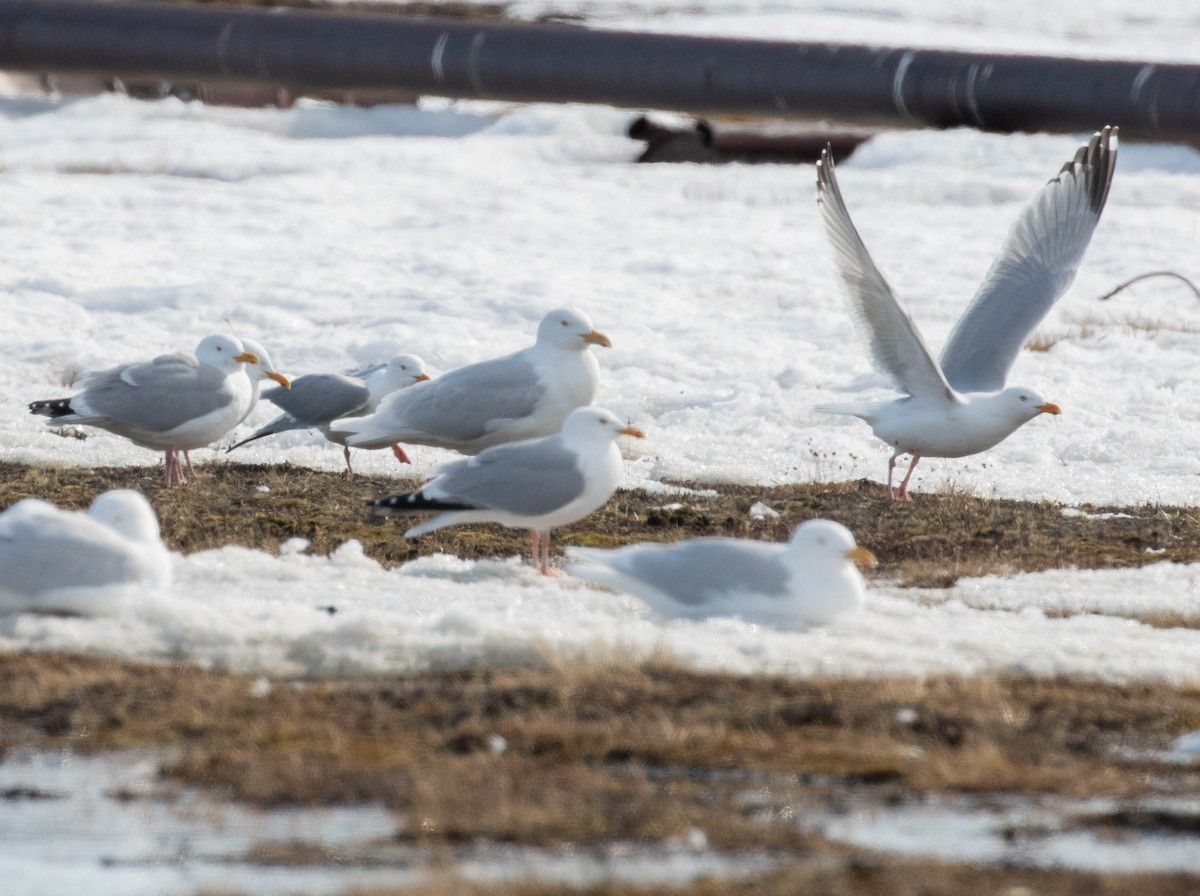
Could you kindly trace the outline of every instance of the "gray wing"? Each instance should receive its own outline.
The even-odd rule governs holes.
[[[72,408],[85,423],[89,418],[106,419],[152,432],[166,432],[184,423],[204,416],[224,406],[231,399],[225,375],[215,368],[195,362],[194,355],[163,355],[146,364],[126,365],[90,375],[83,382],[83,390],[72,398]]]
[[[535,368],[521,353],[458,368],[436,379],[395,392],[381,403],[376,413],[397,422],[396,430],[400,441],[411,440],[423,432],[451,442],[467,442],[484,437],[508,420],[524,418],[532,414],[544,392]]]
[[[1118,147],[1117,128],[1105,128],[1094,136],[1031,201],[1013,225],[1002,250],[967,309],[957,323],[941,354],[941,366],[950,384],[960,391],[997,391],[1003,388],[1008,372],[1030,334],[1072,282],[1105,206],[1114,171]]]
[[[783,597],[787,594],[788,572],[782,561],[783,548],[779,545],[731,539],[708,538],[687,541],[671,546],[643,545],[615,552],[611,566],[643,581],[682,604],[699,608],[720,595],[740,592]]]
[[[21,502],[0,517],[0,590],[31,598],[61,588],[107,585],[138,581],[143,568],[120,535],[81,514],[60,511],[50,506],[37,507]]]
[[[275,387],[264,392],[263,396],[296,421],[296,428],[305,428],[324,425],[340,417],[355,415],[365,409],[370,397],[367,386],[359,379],[339,374],[308,374],[291,381],[291,389]]]
[[[353,378],[364,379],[370,375],[387,367],[387,362],[377,362],[361,368],[345,371],[345,375]]]
[[[852,318],[875,369],[889,377],[899,389],[914,397],[931,398],[942,396],[954,401],[952,391],[920,334],[908,310],[896,299],[886,281],[875,265],[851,220],[838,186],[832,158],[827,147],[817,165],[817,198]]]
[[[577,464],[577,455],[565,447],[558,436],[491,447],[474,457],[440,466],[437,477],[421,489],[425,496],[469,505],[473,507],[499,510],[516,514],[534,516],[557,510],[581,495],[585,487],[584,477]]]

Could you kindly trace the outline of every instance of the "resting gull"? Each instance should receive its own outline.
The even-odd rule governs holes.
[[[133,590],[163,591],[170,580],[170,557],[160,538],[157,518],[147,499],[133,490],[114,490],[98,496],[86,512],[65,511],[34,497],[22,500],[0,515],[0,613],[31,611],[93,615],[114,612]]]
[[[609,338],[594,329],[587,315],[577,309],[561,308],[548,313],[540,323],[535,344],[514,354],[458,368],[433,380],[390,395],[369,417],[336,419],[329,429],[352,447],[380,448],[399,443],[421,444],[474,454],[498,444],[557,434],[570,411],[593,402],[598,378],[598,364],[588,348],[592,345],[610,346]]]
[[[205,446],[225,435],[245,417],[254,399],[254,387],[244,365],[260,362],[236,337],[212,334],[201,341],[193,353],[163,354],[148,362],[126,364],[86,375],[80,383],[80,391],[69,398],[33,401],[28,407],[32,413],[51,417],[50,425],[82,424],[99,427],[126,438],[140,446],[165,452],[164,483],[169,487],[185,482],[178,453]],[[286,385],[287,379],[273,371],[265,375]]]
[[[787,544],[718,537],[693,539],[670,545],[646,543],[615,549],[567,547],[567,555],[577,562],[568,567],[569,574],[638,596],[662,617],[697,619],[731,616],[750,622],[791,629],[826,623],[839,614],[862,607],[865,584],[855,565],[874,566],[875,558],[867,549],[857,546],[852,533],[841,524],[817,518],[800,524]]]
[[[476,456],[435,467],[433,478],[415,492],[369,502],[380,513],[388,515],[441,511],[438,515],[408,530],[405,537],[414,538],[446,526],[492,521],[508,527],[530,529],[534,564],[545,575],[558,575],[549,565],[550,529],[576,522],[602,506],[614,492],[621,478],[622,458],[615,441],[620,434],[643,438],[642,430],[624,424],[610,411],[597,407],[585,407],[572,411],[556,435],[487,448]]]
[[[331,441],[342,445],[348,474],[353,475],[349,448],[345,443],[345,434],[331,432],[330,425],[335,419],[361,416],[372,412],[385,397],[396,391],[430,379],[422,359],[414,355],[398,355],[386,364],[348,375],[338,374],[306,374],[292,380],[290,390],[278,387],[265,391],[264,397],[285,412],[249,436],[231,447],[230,451],[247,443],[267,436],[294,430],[317,428]],[[400,445],[392,445],[392,451],[402,463],[410,462]]]
[[[1117,129],[1107,127],[1093,136],[1022,211],[978,292],[957,323],[936,362],[904,305],[896,298],[869,255],[847,212],[827,149],[817,166],[817,197],[852,316],[876,369],[890,378],[905,397],[887,402],[822,405],[817,411],[856,416],[870,424],[875,435],[894,448],[888,467],[887,497],[910,500],[908,485],[920,457],[962,457],[990,449],[1040,413],[1059,414],[1061,409],[1033,389],[1020,386],[1005,388],[1006,377],[1028,336],[1072,282],[1105,205],[1114,172],[1118,145]],[[897,458],[908,453],[913,459],[898,489],[892,485]]]

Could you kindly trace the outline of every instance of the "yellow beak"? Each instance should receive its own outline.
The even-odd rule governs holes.
[[[1038,406],[1035,408],[1042,413],[1048,413],[1053,415],[1057,415],[1061,414],[1061,409],[1056,403],[1048,402]]]
[[[421,373],[414,378],[416,382],[428,381],[432,378],[426,373]]]
[[[265,376],[281,385],[285,389],[291,389],[291,384],[287,377],[276,371],[265,371]]]
[[[599,331],[594,330],[582,336],[582,338],[585,343],[597,345],[604,347],[611,347],[611,342],[609,338]]]
[[[236,362],[255,364],[259,364],[259,359],[257,355],[247,351],[233,357]]]
[[[628,426],[617,431],[619,434],[632,436],[636,438],[644,438],[645,436],[643,431],[633,426]]]
[[[859,566],[865,568],[874,568],[877,564],[877,560],[873,553],[867,549],[861,546],[857,546],[844,555],[847,559]]]

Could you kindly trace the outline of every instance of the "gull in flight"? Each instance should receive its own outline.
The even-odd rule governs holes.
[[[938,360],[934,359],[907,308],[895,296],[871,258],[851,220],[842,197],[828,149],[817,164],[817,198],[852,318],[876,370],[889,377],[904,397],[889,402],[855,402],[817,406],[819,412],[857,416],[868,423],[876,436],[894,448],[888,467],[887,497],[911,501],[908,484],[921,457],[962,457],[985,451],[1040,414],[1060,414],[1060,408],[1033,389],[1022,386],[1005,387],[1006,377],[1026,339],[1072,282],[1104,207],[1112,181],[1118,146],[1117,127],[1106,127],[1093,136],[1021,212],[979,290],[955,326]],[[903,453],[913,457],[899,488],[892,487],[896,462]]]

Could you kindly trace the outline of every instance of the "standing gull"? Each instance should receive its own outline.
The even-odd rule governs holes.
[[[588,317],[578,309],[562,308],[549,312],[540,323],[535,344],[513,354],[459,368],[435,379],[395,393],[383,401],[373,415],[335,420],[329,429],[351,447],[382,448],[401,442],[447,448],[472,455],[492,446],[558,433],[570,411],[593,402],[598,378],[598,364],[589,349],[590,345],[610,346],[609,338],[594,329]]]
[[[114,612],[133,590],[161,591],[169,584],[170,557],[160,538],[157,518],[147,499],[133,490],[117,490],[98,495],[86,513],[62,510],[36,498],[23,499],[0,515],[0,613],[30,611],[92,615]]]
[[[415,492],[368,502],[384,515],[442,511],[436,516],[408,530],[405,537],[414,538],[446,526],[489,521],[513,528],[529,528],[531,535],[533,564],[545,575],[558,575],[549,565],[550,529],[576,522],[602,506],[614,492],[621,478],[622,458],[615,441],[620,434],[643,438],[642,430],[623,424],[613,412],[595,406],[572,410],[557,435],[488,448],[475,456],[435,467],[433,478]]]
[[[870,424],[875,435],[895,448],[888,465],[887,497],[909,500],[908,484],[922,456],[961,457],[988,450],[1040,413],[1060,414],[1060,408],[1029,387],[1004,387],[1006,377],[1026,339],[1072,282],[1104,207],[1112,181],[1118,146],[1117,129],[1107,127],[1093,136],[1022,211],[976,295],[958,321],[936,362],[906,308],[895,296],[870,257],[845,208],[828,150],[817,165],[817,197],[852,317],[875,368],[890,378],[905,397],[890,402],[820,405],[817,411],[857,416]],[[897,458],[907,452],[913,459],[898,489],[892,485]]]
[[[277,387],[264,392],[264,397],[285,412],[231,447],[229,451],[260,438],[292,430],[319,428],[327,439],[343,446],[347,473],[353,475],[349,448],[345,443],[345,434],[331,432],[330,425],[335,419],[361,416],[373,412],[380,402],[391,393],[430,379],[421,358],[408,354],[395,357],[385,365],[368,369],[352,375],[332,374],[307,374],[292,380],[290,390]],[[391,445],[392,451],[402,463],[410,462],[400,445]]]
[[[788,544],[719,537],[693,539],[670,545],[643,543],[612,550],[568,546],[567,555],[578,562],[567,568],[571,575],[636,595],[662,617],[697,619],[731,616],[750,622],[790,629],[825,623],[842,613],[860,608],[864,600],[864,582],[855,565],[875,566],[875,559],[871,552],[857,545],[852,533],[841,524],[827,520],[810,520],[798,526]]]
[[[255,392],[244,365],[260,361],[233,336],[213,335],[201,340],[194,353],[176,353],[161,355],[148,362],[126,364],[86,375],[80,385],[82,390],[70,398],[34,401],[29,406],[30,412],[51,418],[50,425],[80,424],[99,427],[126,438],[140,446],[165,452],[164,475],[166,487],[180,485],[185,481],[178,453],[208,445],[230,431],[247,414]],[[287,379],[273,372],[267,375],[285,384]]]

